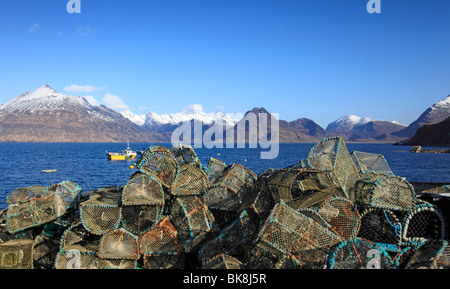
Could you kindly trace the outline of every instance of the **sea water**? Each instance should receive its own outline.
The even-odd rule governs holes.
[[[0,209],[8,207],[4,199],[13,189],[36,185],[47,186],[68,180],[72,181],[80,185],[84,192],[110,186],[123,186],[136,169],[129,169],[138,160],[118,161],[107,161],[106,151],[115,152],[126,149],[126,143],[0,143]],[[405,178],[411,182],[431,182],[450,183],[450,154],[437,154],[427,153],[415,154],[410,152],[412,147],[404,146],[395,146],[391,144],[360,144],[346,143],[349,152],[354,150],[371,153],[382,154],[385,158],[394,174]],[[301,160],[306,159],[310,151],[315,144],[304,143],[300,144],[280,144],[278,158],[266,160],[260,158],[261,149],[247,148],[194,148],[203,166],[207,166],[209,158],[213,157],[223,161],[228,165],[234,163],[243,165],[257,174],[268,168],[280,169],[297,163]],[[131,148],[135,150],[143,150],[154,145],[160,145],[170,148],[171,144],[130,143]],[[56,170],[56,173],[43,173],[42,170]]]

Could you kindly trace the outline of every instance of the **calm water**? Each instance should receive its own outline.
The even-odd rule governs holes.
[[[75,182],[81,186],[84,192],[91,190],[114,185],[125,185],[128,179],[135,171],[128,168],[136,161],[108,161],[105,154],[106,151],[120,151],[127,146],[123,143],[103,143],[77,144],[67,143],[59,144],[0,143],[0,210],[8,206],[4,201],[8,193],[17,188],[38,185],[47,186],[67,180]],[[353,144],[347,143],[348,151],[355,150],[372,153],[379,153],[383,154],[395,174],[404,177],[409,181],[446,182],[450,183],[450,154],[414,154],[409,152],[412,147],[401,147],[388,144]],[[306,158],[314,144],[280,144],[279,157],[273,160],[260,160],[260,149],[215,149],[197,148],[196,152],[205,167],[210,157],[215,157],[229,164],[234,163],[242,164],[257,174],[267,168],[284,168]],[[142,143],[130,143],[131,147],[136,150],[144,149],[156,144]],[[57,173],[46,174],[40,171],[48,169],[56,169]],[[160,144],[169,148],[171,144]]]

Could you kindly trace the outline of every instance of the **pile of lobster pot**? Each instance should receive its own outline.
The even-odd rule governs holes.
[[[0,214],[0,268],[69,269],[143,268],[150,269],[352,269],[450,268],[450,248],[447,241],[447,227],[445,217],[437,205],[420,199],[409,182],[393,174],[383,155],[355,151],[349,152],[343,140],[337,137],[325,139],[313,147],[306,158],[284,169],[266,169],[258,175],[240,164],[227,164],[211,156],[207,166],[202,165],[194,150],[187,146],[177,146],[169,149],[161,146],[153,146],[144,151],[136,164],[137,170],[125,184],[83,193],[80,186],[69,180],[47,187],[38,186],[16,189],[5,198],[8,205]]]

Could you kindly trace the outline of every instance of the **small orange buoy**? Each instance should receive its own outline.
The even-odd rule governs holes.
[[[132,165],[131,164],[129,168],[131,169],[133,169],[136,168]]]

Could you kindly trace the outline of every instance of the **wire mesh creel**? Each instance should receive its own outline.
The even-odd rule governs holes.
[[[390,175],[394,175],[386,160],[382,154],[377,154],[358,151],[352,151],[350,154],[355,165],[359,171],[360,175],[369,172],[378,172]]]
[[[283,170],[278,170],[270,174],[267,178],[266,187],[275,201],[283,200],[287,204],[296,209],[310,206],[334,194],[340,193],[336,190],[326,190],[331,187],[336,187],[333,183],[331,177],[328,172],[318,170],[306,169],[285,169]]]
[[[212,233],[217,231],[217,227],[215,225],[215,220],[213,215],[206,205],[196,196],[185,196],[181,197],[176,197],[171,207],[169,216],[171,221],[177,230],[182,246],[184,252],[189,253],[197,250],[199,246],[209,238]]]
[[[258,266],[257,263],[261,263],[268,268],[275,268],[276,264],[283,256],[292,255],[298,255],[302,252],[319,248],[328,248],[342,241],[342,238],[329,229],[318,222],[299,211],[295,210],[280,200],[274,207],[271,214],[267,219],[265,223],[260,230],[256,239],[256,246],[253,251],[250,263],[253,266]]]
[[[386,251],[381,247],[375,243],[359,238],[352,238],[352,239],[339,243],[331,249],[327,261],[327,268],[330,269],[395,269],[394,263]]]
[[[161,269],[180,268],[183,259],[181,242],[178,236],[178,232],[168,217],[163,217],[157,225],[139,237],[139,247],[140,253],[143,257],[143,266],[147,269]]]
[[[243,199],[248,192],[248,188],[252,186],[258,177],[249,169],[239,164],[232,164],[224,169],[215,179],[214,183],[211,183],[204,197],[205,204],[211,209],[229,211],[237,212],[241,207]]]
[[[331,172],[335,183],[341,187],[347,195],[345,197],[349,197],[348,193],[355,184],[359,177],[359,172],[354,163],[348,151],[345,143],[342,138],[338,137],[324,139],[313,147],[310,152],[307,159],[308,163],[308,166],[314,169]]]
[[[137,160],[136,167],[142,172],[151,175],[156,176],[165,187],[170,188],[172,184],[175,179],[178,172],[178,163],[176,159],[172,154],[169,149],[161,146],[152,146],[144,151],[138,161]]]
[[[62,198],[59,194],[52,194],[48,196],[30,198],[29,200],[24,203],[11,205],[8,207],[7,214],[7,225],[9,233],[13,234],[20,231],[47,223],[56,219],[66,213],[66,207]]]
[[[357,181],[354,191],[355,199],[356,203],[362,206],[366,206],[390,209],[395,210],[409,210],[415,207],[418,202],[413,186],[408,182],[402,178],[396,176],[381,174],[370,174]]]

